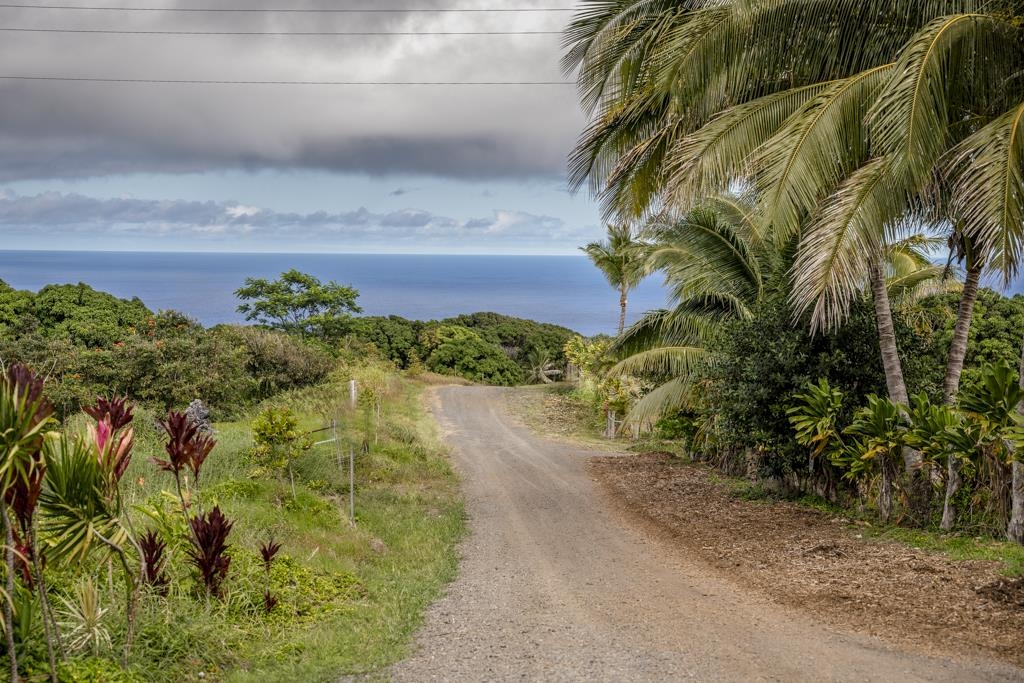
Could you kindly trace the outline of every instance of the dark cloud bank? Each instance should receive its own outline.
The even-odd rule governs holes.
[[[372,174],[417,173],[463,179],[554,177],[564,175],[565,155],[583,124],[572,87],[332,87],[157,85],[0,81],[0,182],[141,172],[191,172],[220,169],[321,169]],[[6,33],[0,43],[0,73],[11,75],[269,80],[435,81],[440,80],[560,80],[558,36],[378,37],[311,37],[115,36]],[[307,15],[187,14],[4,10],[1,18],[4,26],[87,28],[290,31],[559,29],[567,15],[410,14],[382,15]],[[246,0],[246,6],[279,5],[278,0]],[[416,6],[452,6],[450,2],[417,0]]]

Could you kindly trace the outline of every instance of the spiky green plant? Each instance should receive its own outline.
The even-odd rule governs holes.
[[[64,608],[60,612],[60,624],[65,634],[69,649],[73,652],[88,652],[94,656],[98,656],[112,648],[111,636],[105,624],[109,608],[103,607],[100,594],[91,577],[86,576],[75,585],[71,597],[60,596]]]

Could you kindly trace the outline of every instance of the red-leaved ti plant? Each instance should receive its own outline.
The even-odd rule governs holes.
[[[223,596],[222,585],[229,569],[231,558],[227,553],[229,546],[226,541],[234,523],[224,516],[217,505],[208,513],[192,517],[189,521],[193,533],[192,546],[188,551],[193,566],[198,570],[200,579],[208,594],[217,597]]]
[[[107,475],[112,486],[117,486],[130,464],[134,442],[134,431],[131,425],[134,407],[123,398],[106,399],[98,396],[95,405],[83,408],[84,412],[96,420],[96,424],[87,426],[90,440],[95,444],[100,464]]]
[[[265,610],[268,613],[272,611],[279,601],[277,596],[272,594],[270,588],[270,574],[273,561],[281,548],[281,544],[276,542],[272,538],[261,545],[261,555],[265,571],[266,583],[263,597]]]
[[[217,442],[201,433],[184,412],[170,411],[166,419],[160,422],[169,439],[165,447],[168,460],[154,458],[155,465],[179,477],[182,471],[187,468],[192,472],[196,481],[198,481],[203,463]]]
[[[166,544],[155,530],[150,530],[139,539],[139,545],[142,550],[145,564],[145,583],[154,588],[159,595],[166,595],[169,581],[164,570],[166,561],[164,555]]]
[[[276,543],[273,539],[261,545],[261,554],[264,564],[265,571],[269,572],[274,559],[282,547],[280,543]]]

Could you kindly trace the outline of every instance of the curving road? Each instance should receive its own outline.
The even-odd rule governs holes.
[[[390,671],[395,681],[1024,681],[1024,672],[995,662],[954,660],[898,650],[871,638],[831,630],[804,616],[781,610],[716,578],[711,568],[689,561],[635,529],[615,513],[586,473],[584,461],[588,453],[572,446],[538,438],[521,426],[506,410],[504,389],[452,386],[438,390],[433,405],[463,479],[472,534],[464,543],[460,576],[429,612],[413,656]]]

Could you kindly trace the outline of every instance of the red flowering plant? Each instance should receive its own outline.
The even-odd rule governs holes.
[[[108,480],[109,491],[115,491],[130,463],[134,444],[134,431],[132,424],[134,407],[123,398],[106,399],[98,396],[95,405],[82,409],[97,422],[87,427],[89,440],[95,447],[98,461]]]

